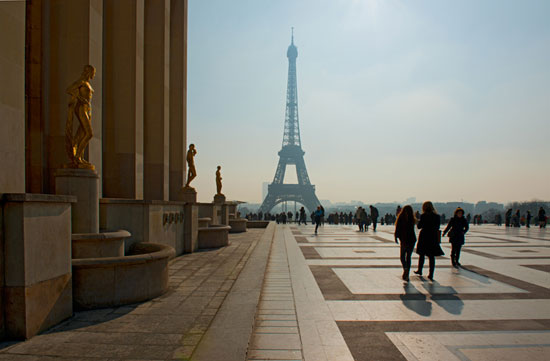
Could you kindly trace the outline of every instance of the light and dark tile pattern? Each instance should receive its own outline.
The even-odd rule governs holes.
[[[372,230],[363,234],[348,226],[325,226],[318,236],[313,235],[311,227],[301,227],[300,241],[297,245],[349,350],[354,360],[550,360],[550,231],[536,228],[510,229],[493,226],[473,226],[467,238],[461,259],[464,268],[455,269],[450,266],[450,246],[446,241],[442,245],[447,256],[438,258],[434,282],[411,273],[411,280],[408,284],[401,280],[402,270],[399,259],[399,247],[393,241],[393,227],[381,226],[375,234]],[[417,261],[416,254],[413,258],[413,269]],[[305,359],[315,359],[304,353]]]

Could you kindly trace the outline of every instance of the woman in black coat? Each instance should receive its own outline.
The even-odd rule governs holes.
[[[426,255],[429,259],[429,272],[428,279],[433,280],[435,265],[435,257],[444,255],[444,254],[440,246],[440,217],[436,212],[432,202],[428,201],[423,204],[422,209],[423,212],[417,225],[420,230],[417,248],[416,252],[419,256],[418,270],[414,272],[421,276]]]
[[[464,216],[464,211],[462,208],[458,207],[455,211],[453,216],[450,220],[448,224],[443,233],[443,236],[448,233],[449,237],[449,241],[452,245],[451,256],[451,260],[453,267],[458,268],[460,265],[459,260],[461,248],[465,242],[465,233],[469,230],[469,226],[467,221]]]
[[[394,237],[397,244],[399,238],[400,244],[400,256],[403,269],[403,280],[409,282],[409,273],[411,265],[411,259],[413,250],[416,243],[416,235],[414,229],[416,221],[414,216],[412,207],[410,205],[406,205],[399,214],[396,221]]]

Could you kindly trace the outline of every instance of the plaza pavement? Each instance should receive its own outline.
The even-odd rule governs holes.
[[[170,291],[162,297],[136,305],[76,313],[74,317],[54,329],[27,342],[1,344],[0,360],[41,360],[45,359],[96,360],[285,360],[337,361],[354,360],[436,360],[452,361],[521,360],[550,360],[550,229],[507,229],[490,225],[471,226],[461,258],[463,269],[450,268],[450,246],[444,238],[442,245],[446,255],[437,259],[434,283],[411,273],[411,283],[402,282],[398,246],[393,242],[393,226],[379,226],[377,232],[360,233],[352,226],[323,226],[315,237],[312,226],[276,225],[272,223],[267,230],[250,230],[245,234],[231,235],[229,247],[177,257],[170,265]],[[413,255],[413,268],[418,260]]]
[[[509,229],[489,225],[471,226],[461,258],[462,268],[457,270],[450,266],[450,245],[445,237],[442,245],[446,255],[438,258],[434,282],[412,274],[409,284],[402,281],[398,247],[393,241],[393,226],[379,226],[377,232],[359,233],[353,226],[323,226],[316,237],[311,226],[279,226],[273,245],[284,242],[293,301],[270,301],[264,308],[260,302],[259,315],[271,310],[274,324],[276,312],[295,310],[295,326],[301,343],[299,349],[290,337],[256,328],[248,360],[268,359],[275,356],[281,359],[330,360],[431,360],[455,361],[518,360],[541,361],[550,359],[550,230],[534,228]],[[261,298],[272,297],[273,291],[264,286]],[[280,326],[286,332],[291,323]],[[272,259],[266,276],[269,281]],[[417,262],[416,254],[413,258],[413,268]],[[281,261],[277,260],[276,266],[281,269]]]

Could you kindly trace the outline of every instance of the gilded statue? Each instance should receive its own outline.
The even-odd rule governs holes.
[[[221,192],[222,186],[221,167],[222,166],[217,166],[216,177],[216,181],[217,195],[223,195]]]
[[[66,125],[66,149],[70,162],[66,167],[73,168],[94,169],[95,167],[84,158],[84,152],[93,136],[91,121],[91,100],[94,91],[90,84],[90,80],[94,78],[96,71],[94,67],[90,65],[86,65],[79,79],[69,86],[66,91],[71,97],[68,106],[68,115]],[[73,120],[75,115],[79,122],[76,134],[73,135]]]
[[[185,187],[186,188],[193,188],[189,186],[191,182],[196,176],[196,170],[194,161],[194,157],[197,153],[196,149],[194,144],[190,144],[187,153],[186,158],[188,169],[187,177],[187,181]]]

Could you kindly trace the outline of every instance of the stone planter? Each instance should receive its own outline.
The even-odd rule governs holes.
[[[227,246],[229,242],[229,238],[228,234],[231,229],[231,226],[219,225],[211,225],[208,227],[199,227],[198,236],[198,245],[199,249],[216,248],[220,247]]]
[[[269,221],[248,221],[247,224],[247,228],[267,228]]]
[[[132,235],[129,232],[124,230],[114,232],[92,233],[72,234],[72,259],[90,258],[117,257],[124,256],[124,240]]]
[[[230,219],[232,218],[229,219],[229,225],[231,228],[230,233],[237,233],[246,232],[248,219],[242,218]]]
[[[198,218],[198,227],[201,228],[205,228],[209,226],[211,224],[212,220],[212,219],[208,217]]]
[[[90,309],[117,306],[145,301],[160,296],[168,290],[168,261],[175,256],[175,251],[172,247],[160,244],[142,242],[135,244],[131,250],[130,255],[119,257],[89,258],[74,259],[72,268],[73,274],[73,299],[76,309]]]

